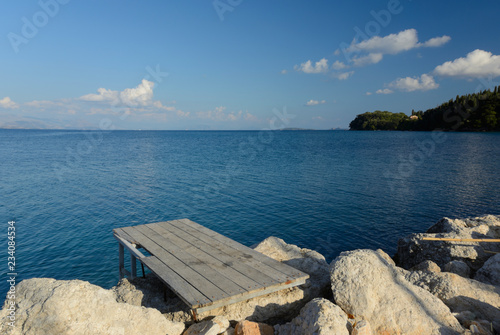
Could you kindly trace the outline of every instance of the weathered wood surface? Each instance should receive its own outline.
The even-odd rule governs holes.
[[[134,255],[156,275],[192,309],[199,312],[241,301],[287,288],[303,284],[309,276],[302,272],[264,255],[233,240],[215,232],[188,219],[154,223],[130,227],[119,228],[114,230],[115,237]],[[144,248],[152,256],[145,256],[136,250],[129,249]]]

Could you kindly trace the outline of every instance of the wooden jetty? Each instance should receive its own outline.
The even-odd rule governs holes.
[[[198,313],[292,287],[304,284],[309,275],[260,253],[201,225],[186,219],[113,229],[114,237],[119,241],[120,261],[120,277],[127,275],[132,278],[136,277],[136,259],[147,267],[183,301],[189,306],[195,319]],[[124,248],[131,253],[131,271],[126,270],[124,266]],[[139,249],[145,249],[151,256],[146,256]]]

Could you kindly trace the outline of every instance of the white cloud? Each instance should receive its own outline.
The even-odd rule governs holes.
[[[438,75],[451,77],[472,78],[477,78],[490,76],[495,77],[500,76],[500,55],[494,55],[490,52],[478,49],[477,49],[467,54],[465,58],[463,57],[443,63],[435,68],[434,73]]]
[[[421,46],[426,47],[438,47],[445,44],[451,40],[451,37],[446,35],[442,35],[444,36],[432,38],[425,42],[426,43],[421,44]]]
[[[349,67],[349,66],[344,63],[337,60],[338,61],[335,61],[332,65],[332,69],[337,70],[345,69]]]
[[[289,72],[285,69],[280,72],[280,73],[284,75],[288,73]]]
[[[146,106],[152,104],[153,92],[154,83],[145,79],[143,79],[141,83],[135,88],[127,88],[120,92],[102,88],[98,88],[98,94],[88,94],[80,97],[80,100],[88,101],[109,103],[116,106],[120,105],[133,106]]]
[[[370,54],[360,57],[354,57],[352,60],[355,66],[359,67],[371,64],[375,64],[381,61],[383,57],[383,53],[370,53]]]
[[[365,95],[369,96],[373,94],[372,92],[366,92]]]
[[[419,90],[420,91],[425,91],[439,88],[439,84],[437,84],[432,76],[427,74],[424,74],[419,77],[411,77],[399,78],[388,85],[390,87],[402,91],[410,92]]]
[[[391,90],[386,88],[387,89],[380,89],[375,92],[377,94],[392,94],[394,91]]]
[[[237,112],[226,112],[226,106],[219,106],[212,110],[206,111],[201,111],[196,113],[196,116],[201,119],[208,119],[216,121],[230,121],[230,122],[239,120],[243,118],[248,121],[256,121],[257,119],[255,116],[245,111],[245,113],[241,110]]]
[[[328,70],[328,61],[326,58],[322,58],[320,61],[316,62],[314,66],[312,64],[311,60],[308,60],[308,61],[301,64],[300,66],[296,65],[294,67],[295,70],[310,74],[323,73],[327,72]]]
[[[309,100],[306,104],[308,106],[314,106],[320,104],[325,104],[326,102],[326,100],[320,100],[322,101],[315,100],[311,100],[313,99]]]
[[[4,97],[4,98],[0,100],[0,108],[10,109],[14,109],[19,108],[19,105],[10,99],[10,97]]]
[[[388,35],[383,37],[375,36],[360,42],[353,40],[350,45],[345,51],[352,53],[357,53],[362,55],[360,56],[353,56],[351,60],[355,66],[363,66],[380,62],[385,54],[396,54],[416,48],[427,47],[437,47],[449,42],[451,38],[445,35],[438,37],[434,37],[423,43],[418,42],[418,34],[416,29],[408,29],[397,33]],[[335,54],[340,55],[340,50],[336,50]]]
[[[312,120],[317,120],[322,121],[325,119],[323,117],[319,116],[316,116],[312,117]]]
[[[348,71],[350,72],[337,73],[333,74],[333,77],[338,79],[341,80],[345,80],[349,78],[350,76],[354,74],[354,71]]]
[[[254,121],[252,122],[258,121],[258,118],[254,115],[252,114],[247,112],[244,116],[244,119],[247,121]]]
[[[415,48],[418,42],[417,30],[413,29],[408,29],[395,34],[391,34],[384,37],[376,36],[358,43],[353,41],[347,51],[352,52],[361,52],[389,54],[395,54]]]

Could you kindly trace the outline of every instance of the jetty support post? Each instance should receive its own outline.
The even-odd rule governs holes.
[[[134,256],[132,252],[130,253],[131,263],[131,276],[130,274],[131,279],[133,279],[137,277],[136,257]]]
[[[120,242],[119,245],[119,271],[120,279],[123,279],[124,277],[124,247]]]

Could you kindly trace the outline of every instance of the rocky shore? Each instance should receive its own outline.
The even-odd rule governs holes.
[[[309,274],[311,278],[303,285],[213,310],[199,315],[200,322],[194,323],[189,312],[183,303],[154,277],[123,279],[114,287],[108,290],[79,280],[63,281],[46,278],[35,278],[22,281],[16,287],[16,320],[12,328],[7,300],[0,312],[0,334],[109,334],[188,335],[203,334],[248,335],[259,334],[298,335],[314,334],[335,335],[402,334],[500,334],[500,243],[426,241],[422,237],[473,238],[500,238],[500,216],[488,215],[482,217],[462,219],[443,218],[424,233],[410,235],[399,240],[397,254],[392,258],[382,250],[356,250],[343,252],[329,265],[322,255],[312,250],[300,248],[275,237],[269,237],[254,248],[260,252]]]

